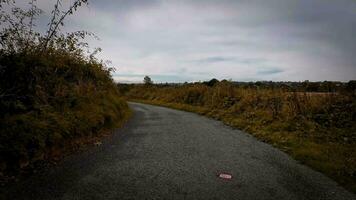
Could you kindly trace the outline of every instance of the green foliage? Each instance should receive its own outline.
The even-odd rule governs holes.
[[[269,143],[287,152],[300,161],[330,176],[351,190],[356,191],[356,156],[355,152],[356,140],[356,98],[352,87],[353,81],[346,84],[349,89],[345,90],[341,88],[332,92],[293,92],[283,86],[278,86],[270,83],[266,84],[261,82],[254,84],[245,85],[222,81],[211,86],[204,83],[198,83],[166,86],[156,85],[147,88],[140,85],[126,85],[125,94],[128,99],[176,108],[199,113],[222,121],[229,125],[245,130],[261,140]]]
[[[44,154],[46,150],[56,145],[61,145],[65,140],[69,140],[77,137],[94,135],[104,128],[110,128],[127,117],[128,108],[118,91],[110,76],[109,72],[102,64],[83,60],[58,52],[50,56],[14,54],[8,55],[0,55],[0,61],[2,68],[0,75],[0,90],[5,92],[0,98],[0,148],[0,162],[6,163],[6,170],[16,170],[20,165],[20,160],[35,161],[38,154]]]

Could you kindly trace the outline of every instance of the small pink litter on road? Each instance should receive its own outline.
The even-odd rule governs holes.
[[[220,173],[218,177],[224,179],[229,179],[227,180],[232,179],[232,175],[230,174],[224,173]]]

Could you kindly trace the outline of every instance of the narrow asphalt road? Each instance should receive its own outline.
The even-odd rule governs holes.
[[[59,165],[39,175],[34,176],[10,186],[0,188],[1,196],[7,199],[106,199],[215,199],[234,199],[238,200],[251,199],[320,199],[349,200],[356,199],[354,195],[348,192],[323,175],[299,164],[284,153],[264,143],[258,141],[246,133],[228,127],[219,122],[190,113],[155,106],[133,103],[129,103],[134,111],[134,116],[125,126],[103,141],[102,145],[89,148],[88,150],[65,158]],[[232,179],[228,180],[217,177],[220,172],[232,174]]]

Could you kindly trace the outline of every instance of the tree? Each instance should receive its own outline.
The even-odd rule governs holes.
[[[212,87],[216,84],[219,83],[219,80],[218,80],[214,78],[209,81],[205,82],[202,83],[210,87]]]
[[[153,84],[153,82],[149,76],[145,76],[143,81],[145,85],[149,85]]]
[[[352,91],[356,91],[356,80],[350,80],[346,85],[347,90]]]

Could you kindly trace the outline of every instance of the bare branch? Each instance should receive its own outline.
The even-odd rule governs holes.
[[[58,21],[55,20],[55,16],[57,16],[56,12],[60,12],[59,11],[58,7],[61,1],[59,0],[57,0],[57,4],[55,5],[55,9],[53,15],[48,32],[44,46],[45,50],[47,48],[48,44],[53,38],[56,35],[59,28],[59,27],[64,25],[64,19],[69,15],[73,14],[77,9],[79,7],[83,4],[81,3],[88,4],[88,0],[76,0],[70,7],[67,11],[63,13],[63,14]]]

